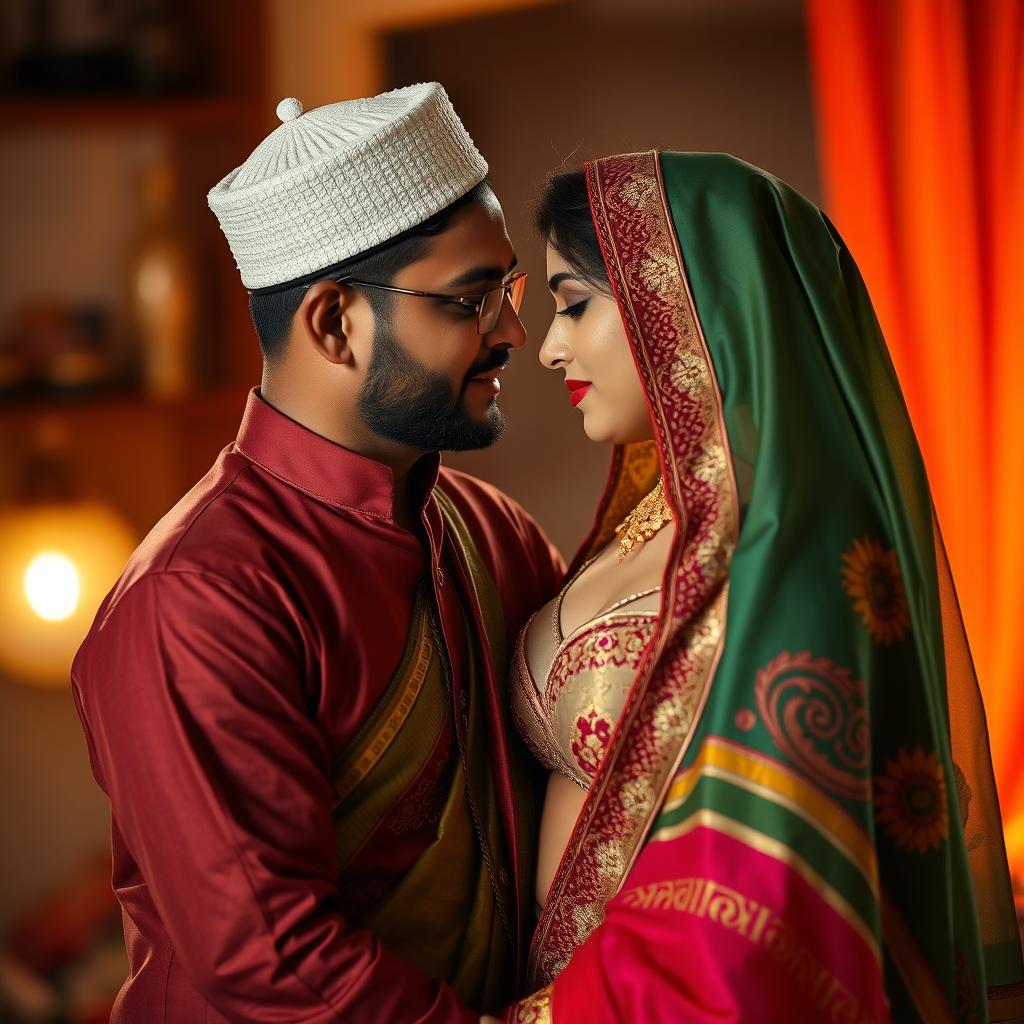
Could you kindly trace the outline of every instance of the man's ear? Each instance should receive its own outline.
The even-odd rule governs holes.
[[[315,283],[309,288],[296,313],[296,324],[321,356],[334,364],[343,364],[351,362],[353,358],[351,336],[354,325],[352,313],[353,302],[358,301],[355,291],[329,279]]]

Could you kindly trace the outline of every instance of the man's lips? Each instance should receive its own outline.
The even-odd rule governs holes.
[[[480,371],[469,378],[469,383],[483,384],[491,388],[496,395],[500,390],[500,385],[499,376],[505,368],[508,363],[504,363],[486,370]]]
[[[578,405],[586,395],[591,386],[591,382],[571,379],[567,379],[565,383],[571,394],[571,402],[574,407]]]

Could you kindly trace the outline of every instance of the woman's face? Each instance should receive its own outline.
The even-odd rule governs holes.
[[[547,248],[547,276],[556,306],[554,318],[539,353],[540,362],[548,369],[564,371],[570,399],[583,416],[584,432],[595,442],[620,444],[653,439],[653,430],[644,393],[632,356],[619,310],[613,298],[585,280],[549,244]]]

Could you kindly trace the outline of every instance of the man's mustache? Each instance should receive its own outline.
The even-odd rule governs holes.
[[[471,368],[465,377],[467,384],[471,378],[489,371],[502,369],[509,363],[511,356],[507,350],[495,350],[492,356],[488,357],[485,361]]]

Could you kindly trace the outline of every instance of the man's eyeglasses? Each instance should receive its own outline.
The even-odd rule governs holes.
[[[474,310],[477,314],[477,331],[479,335],[486,335],[493,331],[498,323],[505,298],[508,298],[514,311],[518,314],[525,290],[527,276],[526,272],[517,272],[501,285],[478,295],[470,296],[461,296],[408,289],[364,281],[349,277],[337,279],[339,284],[347,284],[420,297],[428,297],[454,303]]]

